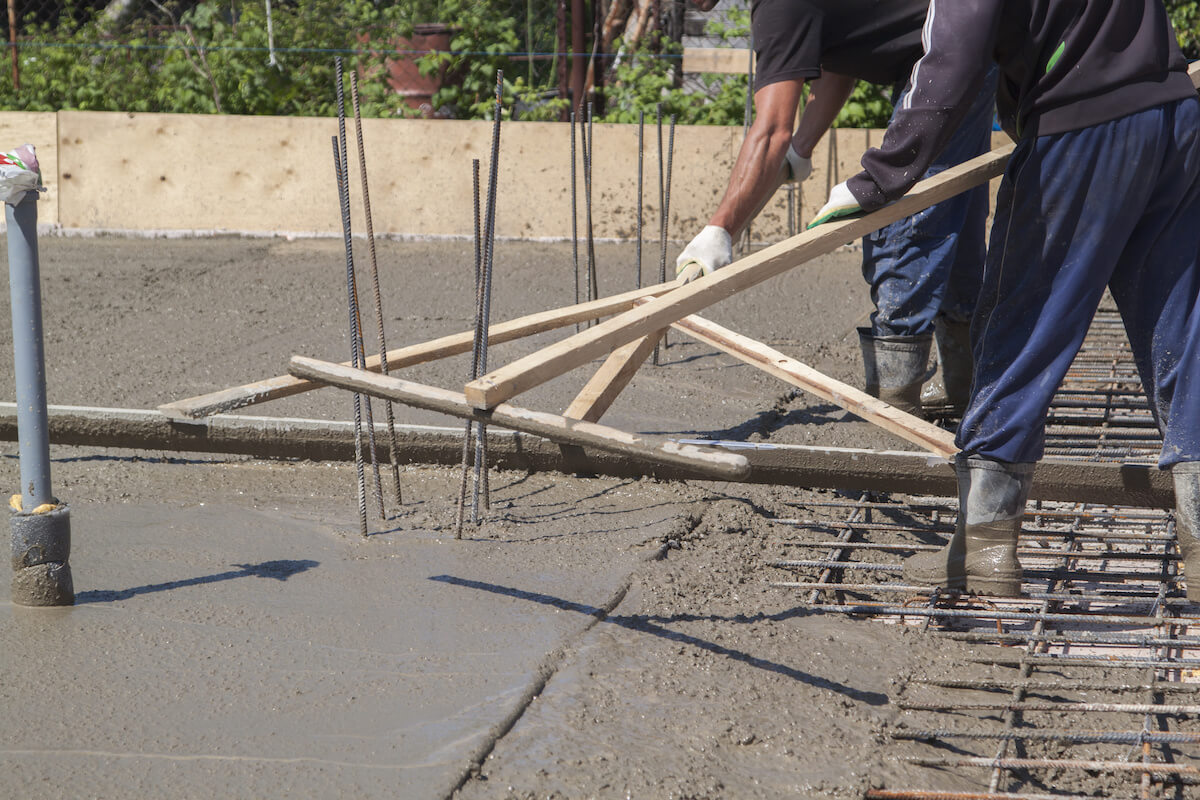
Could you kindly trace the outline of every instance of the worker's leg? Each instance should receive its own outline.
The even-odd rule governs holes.
[[[955,441],[964,453],[1007,463],[1033,463],[1042,457],[1046,411],[1087,331],[1098,303],[1154,187],[1143,174],[1145,160],[1158,148],[1153,136],[1132,116],[1077,131],[1022,140],[1012,156],[998,198],[982,289],[971,332],[976,365],[970,400]]]
[[[1184,573],[1187,583],[1187,598],[1193,602],[1200,602],[1200,475],[1200,461],[1177,462],[1171,469],[1176,497],[1176,510],[1175,517],[1177,542],[1180,555],[1183,561]]]
[[[915,555],[904,562],[904,578],[906,582],[927,586],[937,586],[999,596],[1016,596],[1020,594],[1022,571],[1015,552],[1021,522],[1032,481],[1034,464],[1007,464],[976,457],[961,457],[956,463],[959,492],[959,513],[956,531],[948,544],[940,551]]]
[[[1006,593],[1019,583],[1019,564],[1014,565],[1019,525],[1031,479],[1032,465],[1042,454],[1046,410],[1084,337],[1106,285],[1154,190],[1144,176],[1145,164],[1162,147],[1150,126],[1132,116],[1079,131],[1024,140],[1014,152],[1001,187],[980,298],[972,328],[973,350],[977,361],[970,401],[956,438],[972,482],[978,476],[980,489],[960,490],[961,554],[965,586],[972,588],[971,570],[982,571],[977,590]],[[957,554],[946,549],[946,583],[953,581]],[[910,571],[915,575],[926,565],[918,561]],[[966,533],[973,528],[982,532],[973,538]]]
[[[1180,461],[1200,461],[1200,243],[1200,102],[1192,100],[1141,112],[1146,126],[1162,132],[1156,160],[1144,159],[1139,170],[1150,190],[1144,210],[1123,252],[1109,284],[1122,316],[1142,382],[1165,438],[1159,466],[1169,468]]]
[[[1176,534],[1190,601],[1200,602],[1200,458],[1200,224],[1200,102],[1186,101],[1143,113],[1163,134],[1158,161],[1141,165],[1144,177],[1154,190],[1109,284],[1120,309],[1143,384],[1165,439],[1159,466],[1171,469],[1176,497]]]
[[[976,295],[984,250],[984,231],[988,207],[988,187],[980,187],[886,227],[864,238],[863,274],[869,285],[875,309],[862,339],[865,371],[880,376],[879,386],[903,387],[892,395],[910,410],[919,410],[919,392],[928,364],[908,358],[895,358],[896,365],[911,366],[912,372],[891,373],[892,361],[872,361],[878,354],[905,353],[929,346],[939,312],[945,312],[951,320],[961,322],[968,318]],[[994,102],[994,75],[937,161],[928,169],[927,177],[988,151]],[[957,375],[970,374],[969,364],[958,370]],[[956,386],[970,381],[958,379]]]

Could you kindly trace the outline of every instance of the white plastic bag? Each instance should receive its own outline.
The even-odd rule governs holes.
[[[0,201],[14,205],[19,204],[29,192],[46,191],[41,184],[41,176],[34,146],[30,144],[24,144],[11,151],[0,153]]]

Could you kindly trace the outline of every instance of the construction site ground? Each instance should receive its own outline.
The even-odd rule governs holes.
[[[4,602],[0,616],[0,797],[77,797],[860,798],[868,788],[899,786],[986,792],[987,770],[922,770],[903,761],[934,748],[888,736],[909,719],[897,700],[920,693],[919,679],[989,675],[998,669],[969,661],[986,648],[909,627],[814,611],[797,603],[798,592],[773,587],[765,566],[794,530],[771,519],[828,516],[837,491],[781,487],[494,472],[483,524],[453,538],[459,469],[409,465],[402,473],[404,504],[359,536],[354,465],[53,446],[54,490],[71,508],[76,607],[26,610]],[[169,240],[42,237],[41,248],[49,400],[52,404],[139,409],[283,373],[293,353],[338,361],[349,358],[344,255],[340,241],[224,238]],[[659,366],[646,365],[603,421],[627,430],[713,438],[910,450],[904,442],[733,360],[673,335]],[[870,307],[854,250],[842,250],[722,303],[705,315],[842,380],[861,385],[857,335]],[[469,242],[382,242],[379,257],[389,347],[471,328],[474,259]],[[496,253],[493,321],[573,303],[576,289],[570,245],[500,241]],[[345,420],[353,414],[350,394],[325,389],[245,410],[249,414]],[[635,286],[633,244],[596,247],[600,291],[606,295]],[[582,370],[516,398],[518,405],[561,413],[587,378]],[[405,370],[410,379],[457,389],[468,377],[466,356]],[[548,334],[492,348],[493,366],[555,339]],[[461,427],[456,420],[396,406],[397,422]],[[1091,775],[1076,787],[1066,775],[1054,787],[1105,796],[1110,777]],[[16,445],[4,444],[3,485],[18,490]],[[644,282],[657,282],[658,252],[646,244]]]

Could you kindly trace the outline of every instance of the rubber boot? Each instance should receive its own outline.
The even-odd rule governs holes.
[[[1197,538],[1200,534],[1200,462],[1180,462],[1171,467],[1176,497],[1176,513],[1175,518],[1177,543],[1184,570],[1188,601],[1200,603],[1200,542]]]
[[[942,414],[959,417],[965,412],[973,377],[974,365],[970,339],[970,323],[950,320],[940,316],[935,319],[934,339],[938,365],[936,375],[925,386],[920,396],[923,408],[937,411]]]
[[[906,582],[927,586],[936,586],[996,596],[1018,596],[1021,590],[1022,570],[1016,552],[1021,520],[1032,482],[1033,463],[1011,464],[975,457],[956,461],[959,492],[959,512],[956,530],[948,544],[939,551],[914,555],[904,562],[904,578]]]
[[[906,412],[919,415],[921,411],[921,387],[925,378],[933,334],[910,336],[874,336],[870,328],[858,328],[864,363],[865,385],[866,392]]]

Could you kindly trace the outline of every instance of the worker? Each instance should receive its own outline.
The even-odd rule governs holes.
[[[958,526],[946,548],[906,559],[905,581],[1005,596],[1020,593],[1022,572],[1015,548],[1035,462],[1043,456],[1046,412],[1085,335],[1107,285],[1121,313],[1142,383],[1164,440],[1158,466],[1172,471],[1176,500],[1176,529],[1191,601],[1200,601],[1200,359],[1200,104],[1161,0],[932,0],[925,29],[925,53],[914,68],[913,89],[888,128],[880,147],[865,152],[862,171],[834,188],[814,224],[846,214],[878,209],[907,193],[967,112],[993,60],[1002,72],[997,97],[1001,122],[1017,141],[1000,186],[980,298],[970,328],[976,370],[967,409],[957,433]]]
[[[752,0],[751,25],[757,66],[754,78],[755,117],[738,154],[725,194],[706,227],[686,246],[676,261],[677,277],[707,274],[732,262],[732,245],[784,180],[803,181],[811,172],[812,150],[831,125],[859,79],[893,87],[903,103],[912,66],[921,54],[921,31],[929,0]],[[867,391],[904,410],[919,414],[932,340],[937,339],[941,393],[932,381],[925,398],[926,406],[944,406],[961,415],[972,375],[967,332],[983,264],[989,193],[982,187],[901,221],[863,239],[862,269],[875,307],[869,327],[859,328]],[[968,115],[961,121],[951,143],[927,169],[931,175],[989,150],[995,92],[982,85]],[[805,83],[811,91],[798,126],[792,132]],[[693,0],[706,11],[716,0]]]

